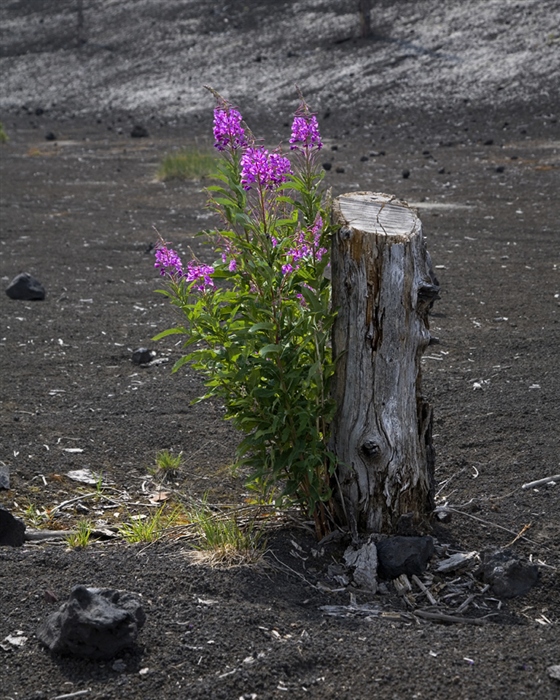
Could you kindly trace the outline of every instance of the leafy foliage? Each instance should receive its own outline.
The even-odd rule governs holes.
[[[218,184],[209,187],[212,208],[220,215],[224,227],[208,232],[222,257],[211,267],[189,263],[187,274],[176,254],[162,243],[156,255],[156,265],[168,278],[168,289],[162,290],[183,313],[186,324],[160,333],[156,340],[175,333],[186,334],[186,353],[175,365],[174,372],[188,362],[205,376],[208,392],[201,398],[218,397],[226,404],[226,416],[245,435],[238,448],[238,464],[250,468],[249,486],[267,498],[273,493],[278,504],[287,500],[299,502],[315,519],[318,532],[325,532],[334,459],[328,448],[328,428],[335,409],[329,394],[329,383],[335,369],[329,343],[333,317],[330,307],[330,283],[325,274],[329,262],[330,202],[322,189],[322,170],[316,161],[321,144],[316,120],[303,101],[294,121],[291,140],[292,164],[278,152],[255,147],[252,134],[247,139],[237,112],[218,95],[214,133],[217,146],[223,155],[217,174]]]

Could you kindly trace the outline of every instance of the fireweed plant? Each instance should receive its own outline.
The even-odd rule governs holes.
[[[328,532],[334,456],[328,449],[328,428],[335,409],[328,387],[334,368],[329,341],[334,315],[331,311],[330,283],[324,273],[329,263],[330,202],[322,187],[323,170],[317,162],[322,143],[317,120],[302,99],[293,121],[290,141],[291,161],[278,150],[271,151],[256,143],[237,109],[212,90],[218,102],[213,114],[215,147],[221,154],[217,185],[209,187],[210,205],[220,216],[224,227],[209,232],[221,257],[210,267],[194,259],[184,265],[178,254],[161,241],[155,252],[155,266],[167,280],[168,289],[162,290],[181,311],[187,323],[160,333],[156,340],[172,334],[185,334],[187,353],[174,365],[173,372],[188,362],[205,376],[208,391],[201,399],[218,396],[225,404],[226,416],[245,435],[238,448],[237,465],[250,468],[248,486],[275,503],[298,502],[314,519],[318,536]]]

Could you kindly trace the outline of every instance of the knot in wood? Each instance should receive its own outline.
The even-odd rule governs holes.
[[[367,438],[364,442],[362,446],[363,452],[369,457],[375,457],[379,455],[381,451],[380,447],[376,440],[372,438]]]
[[[428,283],[426,283],[419,287],[418,292],[418,300],[425,302],[432,302],[439,298],[439,287],[440,286]]]

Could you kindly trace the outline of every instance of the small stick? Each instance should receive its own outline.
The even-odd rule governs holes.
[[[517,540],[521,538],[526,531],[532,526],[532,523],[527,523],[529,524],[524,525],[522,529],[520,531],[512,541],[505,546],[507,547],[511,547]]]
[[[455,610],[456,614],[460,614],[464,612],[472,602],[474,600],[475,596],[476,595],[472,594]]]
[[[91,498],[98,495],[97,491],[92,493],[84,494],[62,502],[59,504],[53,507],[50,511],[51,514],[59,510],[72,503]]]
[[[441,613],[418,610],[414,612],[414,615],[428,620],[454,623],[458,623],[479,625],[483,625],[484,623],[483,619],[473,618],[458,617]]]
[[[541,479],[523,484],[521,488],[524,490],[531,488],[536,487],[550,483],[556,483],[560,482],[560,474],[559,474],[546,478]]]
[[[418,576],[414,574],[411,578],[426,596],[432,605],[436,605],[437,601],[436,600],[424,583],[420,580]]]
[[[72,698],[75,698],[83,696],[91,692],[91,689],[86,689],[67,694],[59,695],[53,698],[53,700],[68,700]]]
[[[509,529],[496,523],[491,522],[478,517],[460,510],[453,508],[449,506],[446,506],[446,510],[451,511],[464,516],[468,517],[484,524],[492,526],[505,531],[511,534],[516,535],[515,531]],[[521,536],[522,538],[535,545],[542,546],[541,544],[522,535]]]
[[[78,534],[76,530],[39,530],[31,532],[25,531],[24,537],[26,541],[38,541],[50,539],[63,539],[69,536],[74,536]]]

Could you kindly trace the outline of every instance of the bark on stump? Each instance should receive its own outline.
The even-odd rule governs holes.
[[[421,222],[413,210],[404,203],[386,194],[359,192],[339,196],[334,203],[334,223],[341,226],[333,238],[332,267],[333,305],[337,312],[333,333],[333,354],[338,360],[333,389],[338,409],[331,427],[332,449],[337,457],[338,505],[354,536],[361,532],[382,532],[407,534],[426,525],[433,506],[434,454],[432,444],[432,409],[421,393],[421,357],[430,340],[427,311],[438,296],[439,288],[423,238]]]
[[[369,37],[372,33],[371,28],[371,0],[358,0],[358,10],[360,18],[360,33],[361,37],[365,38]]]

